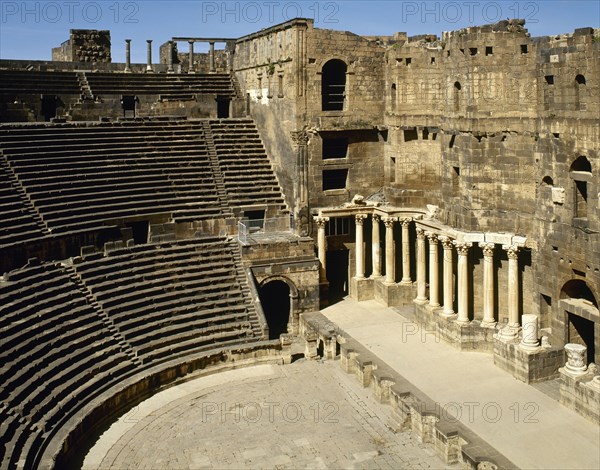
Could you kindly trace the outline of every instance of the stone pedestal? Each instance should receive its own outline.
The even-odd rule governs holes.
[[[575,411],[582,416],[596,424],[600,424],[600,376],[594,376],[589,371],[582,375],[574,376],[564,368],[559,369],[560,383],[560,403],[565,406]]]
[[[387,307],[398,307],[412,304],[416,294],[416,285],[397,283],[389,283],[385,282],[384,278],[379,278],[374,280],[374,299]]]
[[[564,357],[562,349],[554,348],[537,348],[533,350],[524,349],[519,343],[502,341],[496,337],[494,344],[494,364],[498,367],[508,372],[516,378],[526,383],[540,382],[554,378],[558,375],[558,371],[564,361]]]
[[[374,298],[374,280],[369,278],[361,278],[353,277],[350,282],[350,296],[354,299],[358,301],[370,300]]]

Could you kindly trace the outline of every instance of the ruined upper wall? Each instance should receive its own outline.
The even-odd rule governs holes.
[[[52,60],[62,62],[92,62],[111,63],[111,40],[110,31],[105,30],[70,29],[70,38],[58,47],[52,49]]]

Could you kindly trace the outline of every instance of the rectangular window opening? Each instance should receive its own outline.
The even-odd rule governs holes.
[[[411,128],[413,129],[405,129],[404,132],[404,140],[405,142],[409,142],[414,140],[418,140],[418,134],[416,128]]]
[[[406,58],[406,65],[409,66],[412,62],[412,58]]]
[[[331,159],[346,158],[348,151],[348,138],[322,138],[322,156],[323,160]]]
[[[342,236],[350,234],[350,217],[332,217],[329,221],[326,226],[326,236]]]
[[[528,45],[526,44],[524,44],[520,46],[521,52],[523,54],[527,54],[528,52]]]
[[[493,55],[493,47],[489,46],[487,46],[485,52],[486,56]]]
[[[435,64],[436,60],[436,59],[435,57],[431,57],[431,62],[429,63],[434,64]]]
[[[322,179],[323,179],[322,184],[323,191],[341,189],[345,189],[347,184],[348,169],[338,169],[334,170],[323,170]]]
[[[429,130],[426,128],[424,128],[422,132],[422,136],[423,140],[428,140],[429,138]]]
[[[554,85],[554,76],[552,75],[546,75],[545,78],[547,84],[550,85]]]
[[[473,56],[477,54],[478,53],[478,49],[474,47],[470,48],[469,47],[469,52],[471,56]]]
[[[449,148],[453,148],[455,144],[456,135],[452,135],[450,139],[449,146]]]

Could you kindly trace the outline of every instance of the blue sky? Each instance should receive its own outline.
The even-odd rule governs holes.
[[[440,36],[443,31],[495,22],[507,18],[518,17],[527,19],[527,26],[532,36],[552,35],[571,32],[578,27],[600,27],[600,0],[502,0],[496,1],[476,0],[452,1],[354,0],[332,1],[300,0],[296,1],[278,0],[235,1],[167,0],[72,0],[36,1],[0,0],[1,11],[0,26],[0,58],[51,60],[51,47],[56,47],[69,37],[69,29],[111,29],[113,62],[124,62],[124,38],[132,38],[132,61],[144,63],[146,59],[146,39],[154,39],[154,58],[158,57],[158,46],[174,36],[217,37],[239,37],[297,16],[314,18],[316,27],[351,31],[363,35],[389,35],[402,30],[410,35],[430,33]],[[185,51],[187,46],[181,45],[180,50]]]

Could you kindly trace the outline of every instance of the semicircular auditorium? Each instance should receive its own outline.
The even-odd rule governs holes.
[[[559,402],[572,418],[600,423],[600,217],[600,30],[589,28],[549,37],[530,37],[523,20],[513,19],[434,35],[360,36],[349,32],[316,28],[312,19],[297,18],[239,38],[173,37],[159,47],[158,63],[152,60],[152,40],[147,40],[148,63],[131,63],[129,38],[125,41],[126,63],[112,63],[110,31],[71,29],[69,39],[52,51],[53,61],[0,59],[0,327],[0,460],[2,468],[77,468],[102,431],[134,407],[162,391],[198,377],[237,368],[313,359],[336,360],[393,413],[399,432],[409,432],[448,465],[476,469],[528,466],[486,434],[447,417],[435,398],[376,354],[374,346],[332,319],[341,310],[380,308],[424,330],[422,341],[439,343],[460,354],[451,357],[460,368],[475,351],[490,360],[490,367]],[[369,325],[382,325],[375,313]]]

